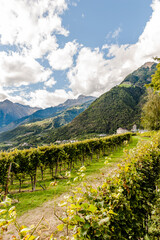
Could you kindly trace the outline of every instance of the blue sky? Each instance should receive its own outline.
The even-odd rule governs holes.
[[[140,35],[143,31],[146,23],[149,19],[152,13],[150,5],[152,1],[150,0],[101,0],[80,0],[76,8],[72,6],[69,11],[66,11],[63,18],[64,26],[69,29],[70,33],[70,39],[78,39],[78,41],[88,47],[92,47],[93,48],[104,45],[105,43],[113,41],[113,39],[109,38],[109,33],[113,33],[115,31],[119,28],[124,29],[119,36],[115,41],[117,40],[119,44],[131,43],[135,43],[138,39]]]
[[[7,99],[16,102],[44,108],[57,105],[63,102],[69,98],[75,98],[81,94],[99,96],[122,81],[124,77],[148,61],[153,61],[153,57],[160,56],[160,0],[38,0],[1,0],[0,13],[0,101]]]

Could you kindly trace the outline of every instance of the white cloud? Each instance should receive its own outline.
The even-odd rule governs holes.
[[[77,3],[75,1],[74,3],[73,1],[72,6],[77,7]]]
[[[56,83],[55,79],[52,77],[52,78],[45,82],[44,85],[47,87],[51,87],[55,85]]]
[[[137,44],[137,53],[142,56],[143,54],[145,57],[149,57],[160,56],[160,16],[160,0],[154,0],[152,4],[153,12],[152,17],[151,17],[149,22],[147,23],[143,33],[142,33]]]
[[[52,72],[48,69],[44,69],[38,62],[31,57],[28,57],[22,56],[17,53],[8,54],[5,52],[0,52],[0,82],[2,87],[15,86],[28,85],[32,83],[44,82],[47,81],[50,76]]]
[[[55,37],[53,34],[57,33],[66,36],[68,35],[68,31],[62,27],[62,21],[60,16],[67,8],[67,4],[65,0],[43,0],[39,1],[35,0],[1,0],[0,15],[0,40],[1,44],[6,45],[15,45],[21,47],[25,52],[27,51],[33,55],[37,58],[41,57],[49,50],[55,49],[57,46]],[[37,45],[39,48],[38,50]]]
[[[117,38],[122,30],[120,27],[114,31],[112,35],[112,38]]]
[[[107,62],[103,57],[103,53],[99,52],[99,50],[97,49],[93,51],[92,52],[90,48],[83,47],[80,51],[77,59],[76,66],[71,69],[68,73],[68,77],[70,81],[70,87],[73,91],[75,94],[82,93],[88,95],[96,95],[100,93],[103,88],[104,90],[106,75],[107,75],[106,70],[106,66]]]
[[[0,102],[4,101],[4,100],[8,99],[13,102],[15,103],[19,102],[17,103],[25,104],[26,102],[24,99],[24,93],[19,96],[20,95],[12,96],[12,92],[13,94],[14,90],[4,90],[0,85]]]
[[[110,31],[106,36],[106,39],[115,39],[119,36],[120,32],[122,32],[121,26],[120,28],[119,26],[114,32]]]
[[[28,85],[32,83],[45,82],[51,86],[56,83],[52,80],[48,81],[52,72],[50,69],[46,69],[35,59],[40,58],[45,59],[48,54],[52,51],[56,51],[58,47],[56,36],[56,34],[67,36],[69,32],[63,28],[62,23],[61,15],[67,8],[67,0],[5,0],[1,0],[0,13],[0,42],[1,46],[9,46],[11,50],[7,52],[0,52],[0,82],[2,86],[15,86]]]
[[[0,100],[3,100],[7,98],[14,102],[17,101],[23,103],[45,107],[52,105],[56,105],[65,100],[71,95],[73,94],[67,93],[63,90],[56,90],[53,94],[44,89],[42,90],[36,90],[34,88],[32,93],[28,96],[28,91],[19,91],[20,87],[38,83],[43,81],[45,87],[51,87],[57,83],[51,75],[53,73],[51,69],[45,69],[38,59],[44,61],[48,59],[53,69],[60,70],[64,70],[72,66],[73,62],[73,56],[77,51],[78,45],[75,41],[66,43],[65,47],[62,49],[58,48],[59,46],[57,42],[57,34],[59,35],[68,36],[69,31],[64,28],[62,24],[62,18],[61,16],[66,9],[67,11],[69,0],[1,0],[0,13],[0,45],[9,47],[11,51],[0,51]],[[26,100],[30,97],[30,101]]]
[[[26,103],[33,107],[38,106],[36,107],[46,108],[52,106],[56,106],[61,103],[62,103],[68,99],[70,99],[74,98],[73,93],[71,92],[66,92],[66,91],[62,89],[58,89],[54,91],[56,92],[50,92],[46,90],[36,90],[36,91],[31,93],[30,96],[31,99],[28,101]]]
[[[80,0],[69,0],[69,2],[72,6],[77,7],[79,1],[80,3]]]
[[[81,49],[77,58],[76,66],[72,67],[68,73],[68,78],[70,82],[70,86],[74,93],[79,94],[93,95],[98,96],[107,91],[112,87],[118,84],[130,73],[148,61],[153,61],[153,57],[160,56],[160,0],[154,0],[152,4],[153,11],[152,15],[150,19],[147,23],[144,30],[136,44],[128,45],[130,44],[120,45],[120,46],[115,44],[110,46],[106,44],[102,48],[102,50],[107,49],[108,51],[106,60],[104,54],[96,49],[92,50],[89,48],[85,48],[85,47]],[[115,36],[120,32],[120,28],[114,35]]]
[[[10,100],[23,102],[34,106],[47,107],[51,105],[54,106],[65,101],[67,98],[71,98],[75,95],[81,94],[98,96],[105,92],[123,80],[125,76],[143,64],[147,61],[151,61],[153,56],[160,56],[160,0],[153,0],[152,6],[153,10],[153,14],[146,25],[144,30],[136,44],[115,45],[103,45],[101,51],[99,48],[95,49],[91,49],[80,45],[74,41],[66,43],[64,48],[59,48],[56,36],[57,33],[66,36],[70,33],[63,27],[61,15],[67,8],[68,0],[1,0],[0,13],[0,42],[1,46],[9,44],[11,48],[15,46],[18,50],[18,54],[13,51],[8,53],[4,52],[0,52],[0,99],[9,98]],[[52,93],[45,90],[34,90],[30,95],[30,101],[26,100],[29,96],[11,96],[12,92],[5,91],[3,87],[29,85],[32,83],[44,82],[44,86],[51,87],[57,82],[51,76],[51,70],[44,68],[36,59],[44,60],[48,59],[49,63],[53,70],[64,70],[68,69],[68,77],[71,89],[74,93],[59,89]],[[116,39],[121,31],[121,27],[116,30],[109,33],[108,37]],[[73,65],[73,58],[80,48],[81,47],[74,66]],[[108,49],[106,56],[103,50]]]
[[[4,90],[0,85],[0,101],[2,101],[6,99],[7,99],[7,95],[5,90],[4,92]]]
[[[71,67],[73,63],[73,57],[76,53],[77,52],[78,44],[74,41],[72,42],[68,42],[63,49],[58,49],[54,51],[51,52],[48,57],[49,63],[51,67],[55,70],[64,70]]]
[[[45,55],[52,51],[57,49],[58,46],[56,37],[54,36],[46,36],[48,37],[44,37],[42,41],[37,42],[36,39],[34,42],[33,40],[33,45],[27,48],[23,48],[23,52],[22,50],[23,55],[28,56],[28,55],[34,58],[41,58]]]

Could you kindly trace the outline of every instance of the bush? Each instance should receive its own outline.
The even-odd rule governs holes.
[[[74,233],[72,239],[91,240],[117,240],[140,239],[149,239],[149,217],[151,216],[156,200],[157,192],[156,187],[157,181],[159,178],[160,162],[159,164],[160,156],[160,133],[150,142],[141,143],[139,146],[128,154],[123,165],[119,165],[119,169],[114,177],[106,179],[105,183],[97,189],[92,188],[91,186],[87,186],[85,192],[82,197],[78,197],[78,191],[82,191],[80,189],[72,196],[67,200],[69,205],[66,210],[67,216],[63,220],[63,225],[72,228]]]

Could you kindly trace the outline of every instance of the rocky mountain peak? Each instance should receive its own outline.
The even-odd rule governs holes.
[[[82,99],[87,97],[86,96],[82,94],[78,96],[78,99]]]
[[[13,104],[10,100],[6,99],[1,103],[9,104]]]
[[[151,67],[156,63],[154,62],[147,62],[143,65],[142,66],[142,67],[151,69]]]
[[[27,116],[34,113],[36,110],[37,112],[37,108],[32,108],[28,106],[19,104],[18,103],[14,103],[7,99],[2,102],[0,102],[0,131],[2,127],[4,127],[13,121],[14,121],[25,116]]]

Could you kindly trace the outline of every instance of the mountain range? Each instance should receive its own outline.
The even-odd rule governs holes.
[[[37,142],[41,144],[39,141],[41,137],[42,136],[50,133],[50,131],[54,131],[55,129],[64,125],[70,122],[78,115],[86,109],[87,109],[90,104],[97,98],[90,96],[88,96],[81,95],[76,99],[69,99],[65,102],[55,107],[51,107],[46,109],[42,109],[36,112],[31,115],[21,118],[11,123],[3,129],[13,129],[0,134],[0,142],[9,141],[14,142],[13,146],[20,146],[18,145],[22,143],[22,144],[27,142],[30,147],[30,141],[32,145],[33,146],[37,146]],[[9,145],[4,145],[4,149],[8,149],[12,144],[9,143]],[[2,145],[1,147],[0,145],[1,149],[3,149]]]
[[[15,121],[20,118],[25,117],[32,114],[41,108],[33,108],[29,106],[23,105],[18,103],[14,103],[6,99],[5,101],[1,102],[0,103],[0,130],[4,127],[5,127],[12,122]]]
[[[6,120],[8,119],[4,118],[4,119],[5,124],[1,124],[0,127],[0,132],[5,132],[13,129],[20,125],[33,122],[40,121],[44,119],[51,118],[57,116],[63,112],[65,110],[71,107],[79,105],[82,105],[83,103],[90,102],[90,103],[95,100],[95,97],[89,96],[80,95],[77,99],[69,99],[62,104],[61,104],[57,106],[44,109],[32,108],[31,108],[27,106],[18,104],[14,104],[11,102],[7,100],[5,100],[2,104],[4,105],[5,103],[4,111],[8,112],[10,108],[14,114],[12,118],[10,116],[10,121],[5,121]],[[23,114],[24,112],[21,108],[19,112],[17,109],[16,106],[19,106],[25,110],[25,109],[28,110],[28,114]],[[30,109],[30,113],[29,111]]]
[[[100,134],[111,134],[115,133],[118,128],[124,128],[130,130],[135,123],[140,128],[141,109],[145,101],[146,91],[145,85],[151,82],[151,77],[156,70],[156,63],[146,63],[135,71],[127,76],[120,85],[114,87],[109,91],[105,93],[94,101],[88,108],[71,122],[67,125],[58,129],[51,134],[49,136],[50,141],[60,140],[80,137],[81,136],[95,133]]]
[[[44,144],[48,144],[57,141],[55,140],[79,139],[84,136],[87,136],[95,134],[114,134],[119,127],[130,130],[135,123],[139,128],[140,126],[141,109],[145,101],[146,91],[145,85],[151,82],[151,77],[156,69],[156,63],[146,63],[135,71],[127,76],[121,83],[95,100],[95,99],[88,97],[89,101],[84,103],[85,96],[80,96],[78,101],[81,100],[81,104],[75,108],[76,100],[67,100],[64,104],[60,104],[59,106],[38,111],[29,116],[20,119],[20,124],[25,123],[30,123],[18,127],[11,131],[0,134],[0,142],[9,141],[16,142],[16,144],[28,143],[32,146],[36,146]],[[38,122],[37,120],[42,120]]]

